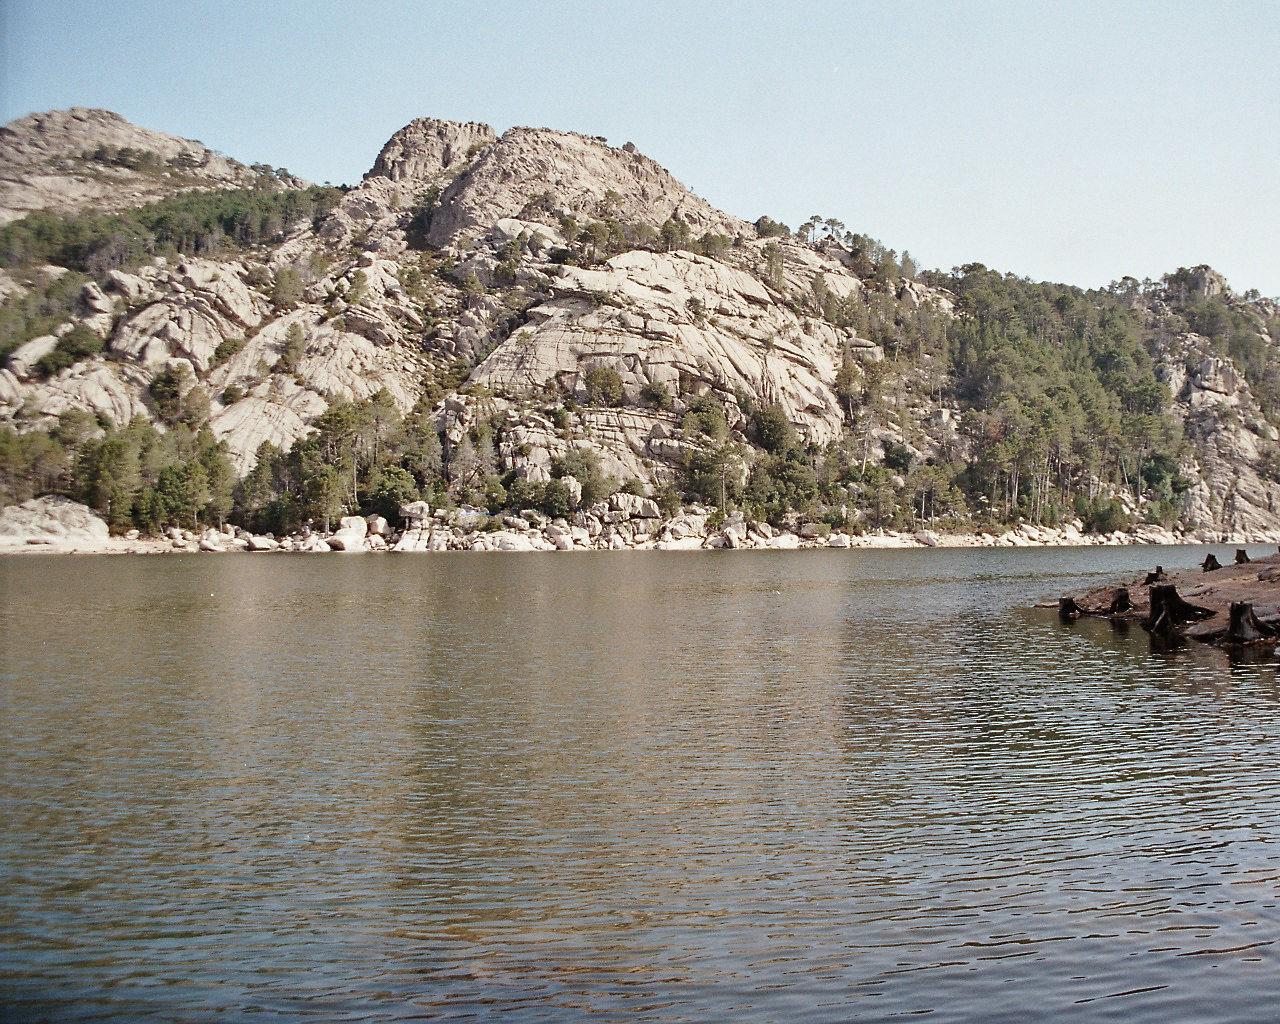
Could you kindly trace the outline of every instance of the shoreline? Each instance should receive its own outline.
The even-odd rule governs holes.
[[[654,500],[621,493],[588,508],[554,519],[534,510],[493,515],[471,506],[432,509],[422,500],[401,507],[399,528],[380,515],[342,517],[332,531],[317,532],[309,528],[292,535],[255,534],[229,524],[192,530],[170,527],[160,536],[143,536],[137,529],[113,537],[106,522],[88,507],[63,497],[46,496],[0,510],[0,554],[49,554],[310,553],[564,552],[569,551],[818,550],[926,549],[1280,544],[1280,529],[1230,533],[1207,530],[1174,530],[1148,525],[1102,534],[1085,532],[1079,519],[1054,528],[1023,524],[997,532],[942,532],[927,528],[854,533],[794,516],[783,529],[736,511],[726,514],[697,504],[663,516]]]
[[[1280,545],[1280,537],[1276,533],[1219,535],[1172,535],[1155,539],[1137,535],[1081,535],[1074,537],[1008,540],[1002,535],[978,534],[937,534],[929,541],[918,540],[914,534],[889,532],[854,536],[841,533],[834,544],[831,538],[804,538],[786,532],[770,539],[773,543],[714,544],[714,538],[692,537],[677,541],[649,541],[620,545],[569,545],[557,548],[554,543],[537,544],[534,539],[505,531],[457,537],[457,544],[400,548],[393,544],[331,548],[315,536],[272,539],[274,546],[230,542],[216,547],[202,542],[198,535],[189,539],[112,537],[88,539],[28,538],[0,538],[0,556],[76,555],[147,556],[225,554],[439,554],[530,553],[643,551],[845,551],[1127,547],[1191,547]]]

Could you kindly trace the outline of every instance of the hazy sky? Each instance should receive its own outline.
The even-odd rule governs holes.
[[[279,164],[316,181],[357,181],[390,133],[416,116],[559,127],[633,142],[714,203],[745,218],[767,213],[794,225],[813,212],[836,217],[933,267],[977,261],[1030,276],[1093,285],[1208,261],[1239,287],[1280,296],[1280,2],[1175,2],[738,3],[364,2],[91,2],[0,0],[3,43],[0,112],[5,120],[36,110],[77,105],[107,106],[146,126],[193,137],[238,159]]]

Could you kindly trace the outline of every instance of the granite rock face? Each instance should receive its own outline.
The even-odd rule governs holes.
[[[59,496],[45,496],[26,501],[20,505],[6,507],[0,511],[0,545],[26,544],[72,546],[91,546],[105,542],[109,535],[108,524],[86,506]]]
[[[671,218],[680,217],[698,236],[710,230],[731,236],[752,230],[746,223],[721,212],[688,190],[661,166],[631,147],[611,148],[604,140],[579,134],[539,128],[511,128],[491,145],[484,147],[443,192],[431,223],[429,240],[436,245],[450,244],[460,235],[479,236],[503,218],[556,221],[562,215],[584,220],[609,217],[625,223],[642,223],[656,227]]]
[[[6,223],[37,210],[69,211],[89,207],[114,210],[137,206],[180,191],[199,188],[251,187],[259,178],[257,171],[217,153],[198,142],[139,127],[107,109],[73,108],[28,115],[0,128],[0,223]],[[302,184],[298,179],[287,179],[287,183]]]

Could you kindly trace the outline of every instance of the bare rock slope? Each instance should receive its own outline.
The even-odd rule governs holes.
[[[201,143],[136,126],[109,109],[73,108],[28,115],[0,128],[0,224],[39,210],[66,212],[90,207],[111,210],[128,208],[186,189],[216,187],[249,187],[259,176],[252,168],[212,151]]]

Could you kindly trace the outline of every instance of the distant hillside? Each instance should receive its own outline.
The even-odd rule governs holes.
[[[276,532],[350,511],[393,510],[412,500],[560,513],[622,487],[656,496],[667,509],[692,500],[737,508],[775,525],[817,521],[841,530],[934,525],[966,529],[1075,520],[1100,531],[1139,521],[1222,532],[1280,529],[1280,306],[1255,294],[1236,295],[1210,267],[1179,268],[1159,281],[1124,280],[1094,291],[1034,282],[976,265],[924,273],[908,258],[828,217],[790,228],[763,217],[751,224],[717,210],[632,146],[561,131],[418,119],[392,136],[361,183],[347,190],[317,188],[264,166],[246,167],[191,142],[141,129],[104,110],[35,114],[0,129],[0,293],[0,419],[0,499],[9,502],[50,490],[86,499],[120,527],[229,516]],[[204,483],[164,471],[200,459]]]

